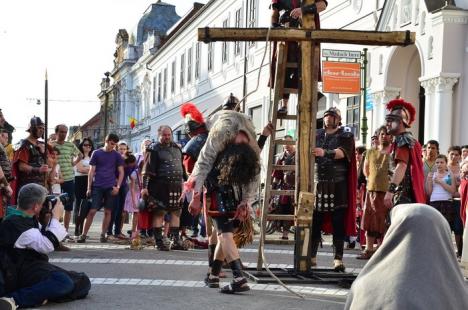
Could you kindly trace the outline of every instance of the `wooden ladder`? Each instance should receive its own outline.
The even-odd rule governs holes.
[[[276,139],[276,130],[273,130],[269,144],[267,168],[266,173],[265,191],[261,215],[261,221],[260,240],[257,264],[257,270],[262,270],[263,260],[262,254],[264,249],[264,244],[294,244],[295,240],[266,239],[266,225],[268,221],[280,220],[283,221],[294,221],[295,216],[287,214],[269,214],[268,211],[271,198],[276,195],[284,195],[294,197],[294,205],[296,205],[295,200],[296,195],[295,190],[278,190],[272,188],[272,174],[274,170],[292,171],[296,171],[296,165],[275,165],[276,145],[296,145],[296,141],[281,139]],[[284,81],[287,68],[297,68],[298,63],[287,63],[287,45],[283,42],[278,42],[277,51],[276,73],[275,78],[273,103],[270,107],[269,116],[271,116],[272,125],[276,127],[278,120],[297,120],[297,115],[290,115],[278,114],[278,105],[284,93],[297,93],[297,89],[284,88]]]

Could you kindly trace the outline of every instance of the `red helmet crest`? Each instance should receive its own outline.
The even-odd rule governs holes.
[[[189,102],[182,105],[180,111],[181,111],[181,115],[186,119],[188,114],[189,115],[191,120],[196,122],[200,124],[204,124],[205,123],[204,118],[200,111],[198,109],[193,103]]]
[[[391,114],[398,114],[401,116],[402,120],[407,127],[411,127],[411,124],[415,121],[416,117],[416,110],[412,104],[402,99],[394,99],[387,103],[386,108],[390,113]]]

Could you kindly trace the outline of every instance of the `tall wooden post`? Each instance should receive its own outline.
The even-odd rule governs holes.
[[[319,49],[317,44],[312,41],[303,41],[301,44],[301,78],[297,119],[298,133],[297,147],[296,174],[297,181],[296,192],[296,199],[297,203],[296,212],[296,221],[295,266],[295,270],[301,272],[308,272],[311,266],[310,263],[311,246],[310,237],[313,212],[314,194],[314,164],[315,160],[311,153],[312,148],[315,147],[317,102],[317,89],[319,54]],[[302,16],[302,28],[305,30],[315,30],[315,22],[314,15],[308,14]],[[310,5],[315,3],[315,0],[305,0],[302,5]]]

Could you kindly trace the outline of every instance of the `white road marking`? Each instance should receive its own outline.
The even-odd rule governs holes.
[[[100,259],[92,258],[51,258],[48,262],[55,263],[80,264],[127,264],[160,265],[165,265],[204,266],[204,267],[208,266],[208,261],[183,260],[167,260],[159,259],[161,260],[149,259],[124,259],[98,258]],[[293,268],[294,266],[290,264],[269,264],[269,268]],[[361,270],[361,268],[347,268],[346,272],[353,273],[359,273]],[[257,265],[257,263],[247,262],[242,263],[247,267],[255,268]],[[321,266],[316,269],[325,269],[329,267]]]
[[[103,244],[76,244],[70,243],[66,245],[73,249],[110,249],[108,250],[117,249],[129,249],[129,245]],[[272,249],[265,249],[265,254],[276,254],[293,255],[294,251],[290,250]],[[243,248],[239,250],[242,253],[258,253],[258,249],[250,248]],[[323,256],[332,257],[334,254],[331,252],[318,252],[318,256]],[[349,257],[353,258],[357,256],[357,254],[349,254],[345,253],[343,257]],[[206,252],[206,250],[190,250],[190,252]],[[146,249],[152,250],[152,246]]]
[[[182,287],[197,288],[206,287],[203,281],[166,280],[158,279],[121,278],[91,278],[91,283],[94,285],[124,285],[155,286],[161,286]],[[302,294],[313,295],[317,295],[331,297],[338,297],[343,298],[347,296],[350,290],[345,289],[332,289],[320,287],[290,285],[288,287],[294,291]],[[279,285],[271,284],[255,284],[249,283],[250,289],[257,291],[286,292],[285,288]],[[227,282],[220,282],[221,286],[228,284]]]

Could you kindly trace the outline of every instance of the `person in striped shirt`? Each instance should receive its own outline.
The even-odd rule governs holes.
[[[62,192],[69,194],[69,202],[64,207],[65,211],[64,220],[64,228],[68,231],[72,211],[74,202],[74,171],[73,167],[84,157],[76,146],[76,145],[69,141],[65,141],[68,132],[68,128],[65,124],[60,124],[55,127],[55,130],[57,141],[51,141],[52,146],[56,147],[60,151],[59,163],[63,177],[64,182],[62,185]]]

